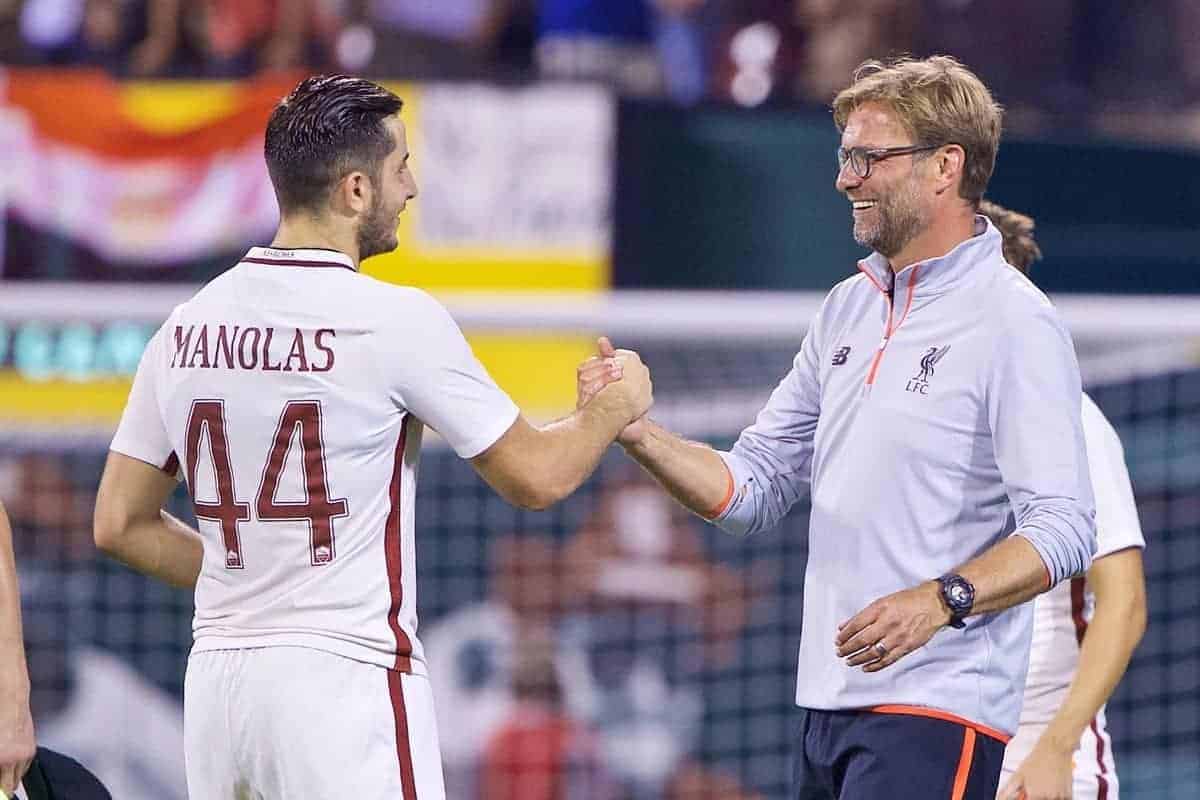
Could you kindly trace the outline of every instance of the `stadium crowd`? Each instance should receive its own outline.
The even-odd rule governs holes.
[[[600,79],[636,96],[665,96],[686,103],[717,99],[749,105],[796,100],[825,104],[858,62],[887,53],[970,52],[971,62],[1009,108],[1019,112],[1013,123],[1060,123],[1064,115],[1099,114],[1102,123],[1129,133],[1151,132],[1139,112],[1194,107],[1200,99],[1200,56],[1191,44],[1200,39],[1200,7],[1190,0],[1164,0],[1154,4],[1101,0],[749,0],[442,0],[161,0],[0,0],[0,61],[11,65],[95,65],[122,76],[229,78],[279,68],[335,69],[385,77],[524,79],[538,77]]]

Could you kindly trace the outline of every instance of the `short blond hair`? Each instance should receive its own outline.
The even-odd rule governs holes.
[[[851,113],[865,104],[875,102],[887,105],[898,117],[917,145],[959,144],[966,152],[959,195],[977,207],[984,194],[993,171],[1000,138],[1003,110],[980,79],[960,62],[950,56],[933,56],[922,60],[905,57],[883,62],[875,60],[866,61],[855,70],[852,83],[835,97],[833,104],[834,118],[839,130],[843,130]]]
[[[1034,237],[1035,222],[1031,217],[1006,208],[988,200],[983,200],[979,207],[979,212],[989,218],[1002,235],[1003,242],[1002,247],[1006,261],[1024,274],[1028,274],[1033,263],[1042,258],[1042,252]]]

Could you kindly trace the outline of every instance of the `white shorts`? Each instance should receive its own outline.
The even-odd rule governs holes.
[[[1073,756],[1073,800],[1119,800],[1119,784],[1112,752],[1111,740],[1104,726],[1102,711],[1096,722],[1085,729],[1078,747]],[[1032,725],[1024,724],[1019,727],[1016,734],[1006,747],[999,787],[1003,787],[1032,751],[1047,725]]]
[[[191,654],[185,678],[185,752],[189,796],[198,800],[338,800],[444,800],[445,794],[430,684],[426,677],[402,674],[321,651],[299,647],[268,647]]]

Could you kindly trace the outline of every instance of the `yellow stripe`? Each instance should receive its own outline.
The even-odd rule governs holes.
[[[595,352],[595,339],[586,336],[556,337],[540,334],[489,334],[468,336],[477,356],[500,386],[506,390],[521,409],[532,418],[542,420],[563,416],[575,407],[575,373],[577,365]]]
[[[115,424],[119,419],[131,386],[131,380],[125,379],[79,382],[64,380],[31,381],[10,370],[2,370],[0,374],[0,419],[9,424],[24,422],[50,423],[59,421],[77,424]]]
[[[199,128],[206,124],[227,116],[235,110],[237,104],[238,84],[225,81],[133,81],[120,83],[119,104],[122,113],[148,131],[165,135],[176,134]]]
[[[501,290],[596,290],[608,287],[610,283],[609,263],[602,259],[561,259],[517,255],[480,260],[444,257],[424,257],[410,250],[402,243],[401,248],[388,256],[380,256],[364,262],[363,272],[388,282],[432,290],[490,289]]]

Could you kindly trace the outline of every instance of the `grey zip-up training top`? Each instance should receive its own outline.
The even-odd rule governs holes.
[[[1016,730],[1031,641],[1032,604],[970,617],[964,630],[942,629],[926,645],[876,674],[846,666],[834,649],[837,627],[876,599],[949,572],[1015,532],[1030,541],[1044,561],[1051,585],[1087,570],[1095,547],[1094,505],[1081,426],[1081,383],[1072,340],[1046,296],[1003,260],[1001,234],[982,217],[976,217],[977,234],[942,257],[913,264],[892,278],[887,260],[876,252],[859,264],[860,273],[834,286],[811,325],[791,370],[724,459],[733,479],[731,495],[713,522],[730,533],[745,534],[773,527],[810,487],[812,505],[796,704],[815,709],[871,709],[953,716],[997,737]]]

